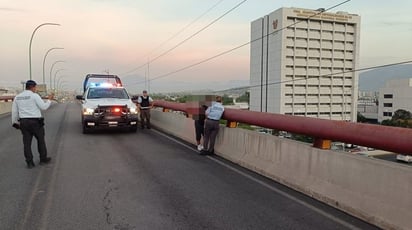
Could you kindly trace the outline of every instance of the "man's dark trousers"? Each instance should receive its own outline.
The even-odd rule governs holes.
[[[22,118],[24,119],[20,119],[20,126],[23,137],[24,151],[24,155],[26,159],[26,163],[27,162],[33,161],[33,156],[31,148],[33,135],[37,140],[38,150],[40,156],[40,160],[46,159],[47,155],[47,150],[46,146],[45,139],[44,120],[39,118],[39,119],[35,118],[31,119],[26,119]]]
[[[150,119],[150,109],[141,109],[140,112],[141,124],[141,126],[143,129],[145,124],[146,126],[146,127],[150,129],[151,128]]]
[[[205,123],[204,132],[204,147],[206,151],[210,152],[214,152],[214,148],[215,142],[216,137],[219,131],[219,122],[218,120],[214,120],[206,119]]]

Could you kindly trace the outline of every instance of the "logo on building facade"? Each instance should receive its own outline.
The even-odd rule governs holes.
[[[272,25],[274,30],[277,30],[278,23],[278,19],[275,20],[274,19]]]

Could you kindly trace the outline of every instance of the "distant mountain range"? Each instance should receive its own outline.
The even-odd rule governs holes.
[[[172,79],[168,79],[164,81],[157,81],[153,82],[152,91],[161,92],[181,92],[185,91],[193,93],[198,92],[211,92],[223,94],[242,94],[249,89],[249,80],[233,80],[214,82],[201,83],[197,82],[187,82],[175,81]],[[386,81],[393,79],[397,79],[412,78],[412,64],[404,64],[406,65],[401,65],[378,68],[360,73],[359,76],[359,91],[377,91],[384,86]],[[122,80],[126,87],[133,93],[139,93],[145,86],[145,78],[141,76],[138,77],[134,76],[124,76]]]
[[[241,91],[248,91],[249,80],[233,80],[211,81],[207,82],[191,81],[182,81],[170,79],[162,79],[155,81],[151,82],[150,91],[158,93],[165,93],[180,92],[178,93],[184,92],[188,94],[209,94],[216,93],[220,94],[230,92],[232,88],[245,87]],[[133,94],[139,94],[146,86],[144,77],[128,76],[122,77],[122,81],[126,88]]]
[[[384,67],[364,72],[359,74],[359,91],[377,91],[384,86],[386,81],[394,79],[399,79],[412,78],[412,64],[406,64],[404,65]]]

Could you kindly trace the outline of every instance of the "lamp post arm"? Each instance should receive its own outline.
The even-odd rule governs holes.
[[[58,72],[65,70],[66,69],[60,69],[56,71],[54,75],[54,85],[53,83],[54,87],[54,90],[56,90],[56,77]]]
[[[56,47],[52,47],[54,48],[50,48],[46,53],[43,60],[43,84],[45,84],[45,64],[46,58],[50,51],[51,52],[52,50],[59,49],[63,49],[65,48]]]
[[[52,71],[54,67],[54,65],[60,62],[66,62],[64,61],[59,61],[61,60],[54,62],[51,67],[50,70],[49,78],[49,82],[50,88],[52,85]]]
[[[29,46],[29,74],[30,80],[32,80],[32,76],[31,59],[31,51],[32,41],[36,31],[41,27],[47,25],[53,25],[60,26],[60,24],[54,23],[43,23],[36,27],[31,36]]]

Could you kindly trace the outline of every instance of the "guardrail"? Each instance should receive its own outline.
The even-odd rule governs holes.
[[[0,96],[0,101],[10,102],[13,101],[15,96]],[[43,96],[45,97],[40,97],[43,99],[47,99],[47,96]]]
[[[3,101],[8,102],[13,101],[14,97],[15,96],[0,96],[0,101]]]
[[[314,146],[321,148],[321,141],[338,141],[399,153],[406,155],[412,155],[412,129],[385,126],[369,124],[348,122],[344,121],[336,121],[321,119],[305,117],[257,112],[253,111],[230,109],[226,108],[222,118],[228,121],[228,128],[231,122],[237,122],[290,132],[310,136],[315,139]],[[161,107],[191,114],[196,110],[191,104],[179,103],[156,100],[154,103],[156,107]]]

